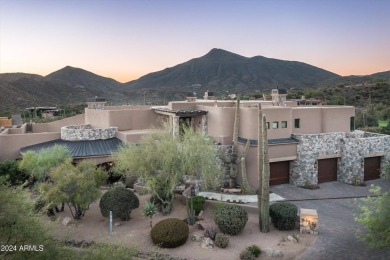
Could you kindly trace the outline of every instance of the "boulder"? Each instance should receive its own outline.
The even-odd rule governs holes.
[[[67,226],[74,223],[73,219],[72,219],[69,217],[65,217],[62,221],[62,225]]]
[[[269,256],[273,258],[278,257],[283,257],[284,255],[280,250],[269,248],[265,248],[264,252]]]
[[[201,247],[207,249],[212,249],[214,246],[214,242],[209,238],[204,238],[202,242]]]

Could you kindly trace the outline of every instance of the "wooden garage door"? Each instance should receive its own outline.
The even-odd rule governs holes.
[[[365,158],[364,161],[364,181],[376,179],[380,178],[380,157],[371,157],[369,158]]]
[[[283,162],[278,162],[270,163],[270,185],[275,185],[289,183],[289,161],[281,161]]]
[[[320,183],[333,181],[337,181],[337,158],[333,158],[329,159],[326,159],[318,160],[318,182]]]

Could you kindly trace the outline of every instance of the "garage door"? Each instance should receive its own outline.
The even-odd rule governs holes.
[[[364,181],[376,179],[380,178],[380,157],[371,157],[369,158],[365,158],[364,161]]]
[[[333,158],[329,159],[326,159],[318,160],[318,182],[320,183],[333,181],[337,181],[337,158]]]
[[[281,162],[276,162],[270,163],[270,185],[275,185],[289,183],[289,161],[283,161]]]

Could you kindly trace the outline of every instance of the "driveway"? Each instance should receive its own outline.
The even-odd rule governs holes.
[[[371,249],[356,238],[355,233],[362,226],[354,221],[354,217],[359,199],[356,198],[369,195],[369,189],[371,184],[381,186],[383,190],[390,191],[390,181],[376,180],[366,182],[367,186],[363,187],[357,187],[337,182],[320,183],[320,189],[314,190],[309,190],[297,187],[290,184],[285,184],[271,187],[270,190],[295,204],[300,208],[304,208],[317,209],[319,220],[319,236],[314,246],[303,255],[301,259],[344,259],[349,259],[353,260],[360,259],[390,259],[390,250]]]

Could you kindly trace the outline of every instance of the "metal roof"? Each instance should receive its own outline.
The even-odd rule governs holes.
[[[291,137],[289,138],[284,138],[272,139],[268,139],[268,145],[283,144],[299,143],[300,142],[296,139]],[[246,143],[248,139],[240,137],[238,137],[238,142],[241,143]],[[256,140],[250,139],[250,144],[253,145],[258,145],[258,140]]]
[[[120,139],[116,138],[109,138],[111,139],[99,140],[91,140],[69,141],[59,139],[46,142],[24,147],[20,149],[21,154],[31,150],[32,151],[38,152],[44,149],[49,148],[55,145],[61,145],[65,146],[73,158],[99,157],[100,156],[108,156],[117,151],[124,143]]]

